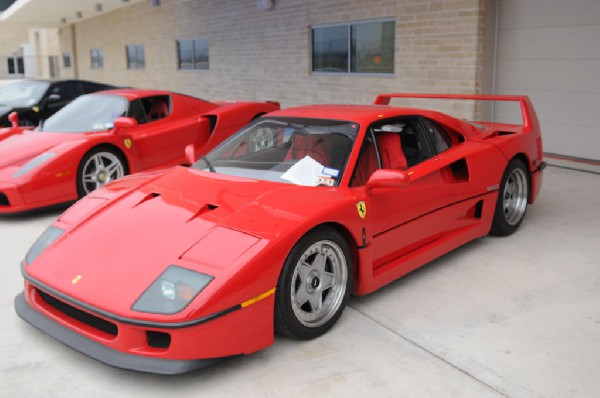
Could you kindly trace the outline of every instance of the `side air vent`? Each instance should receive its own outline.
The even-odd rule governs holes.
[[[469,179],[469,175],[468,166],[466,160],[463,158],[451,164],[450,166],[454,179],[458,182],[467,182]]]
[[[217,123],[217,116],[213,115],[206,115],[205,118],[208,119],[209,123],[209,130],[211,134],[213,133]]]

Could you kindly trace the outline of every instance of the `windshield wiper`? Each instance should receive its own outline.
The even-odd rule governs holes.
[[[205,162],[208,167],[210,172],[215,173],[216,173],[216,171],[209,161],[206,157],[207,156],[204,156],[200,158]]]

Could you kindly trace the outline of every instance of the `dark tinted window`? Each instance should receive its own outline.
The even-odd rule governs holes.
[[[51,88],[49,94],[55,94],[60,95],[60,100],[65,101],[74,99],[82,93],[80,88],[79,83],[73,82],[67,82],[65,83],[59,83]]]

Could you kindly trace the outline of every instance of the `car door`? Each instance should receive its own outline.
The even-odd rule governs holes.
[[[179,114],[175,110],[177,104],[173,102],[171,96],[164,95],[141,98],[132,102],[130,106],[130,116],[138,120],[138,126],[128,130],[134,145],[136,145],[140,158],[142,169],[149,169],[171,165],[184,162],[185,157],[184,153],[186,145],[196,142],[200,131],[200,125],[194,118]]]
[[[464,138],[456,133],[451,137],[446,130],[433,121],[419,117],[403,117],[389,120],[372,125],[369,132],[377,158],[376,168],[404,170],[412,181],[404,187],[376,188],[366,198],[366,206],[370,214],[374,268],[382,267],[397,259],[441,238],[446,234],[479,221],[480,212],[472,202],[467,200],[483,193],[486,177],[481,173],[473,173],[472,169],[482,162],[480,144],[464,142]],[[490,148],[485,151],[498,152]]]

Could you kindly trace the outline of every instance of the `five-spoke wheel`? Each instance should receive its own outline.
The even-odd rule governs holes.
[[[279,279],[276,296],[275,309],[275,327],[278,332],[295,338],[308,339],[316,337],[326,332],[337,321],[345,306],[350,293],[352,278],[352,258],[347,244],[343,238],[336,230],[330,227],[319,227],[306,235],[294,246],[287,259]]]
[[[80,197],[84,196],[92,191],[101,187],[109,182],[122,177],[127,174],[126,166],[120,154],[113,149],[109,148],[95,148],[86,154],[80,164],[77,180],[77,189]]]

